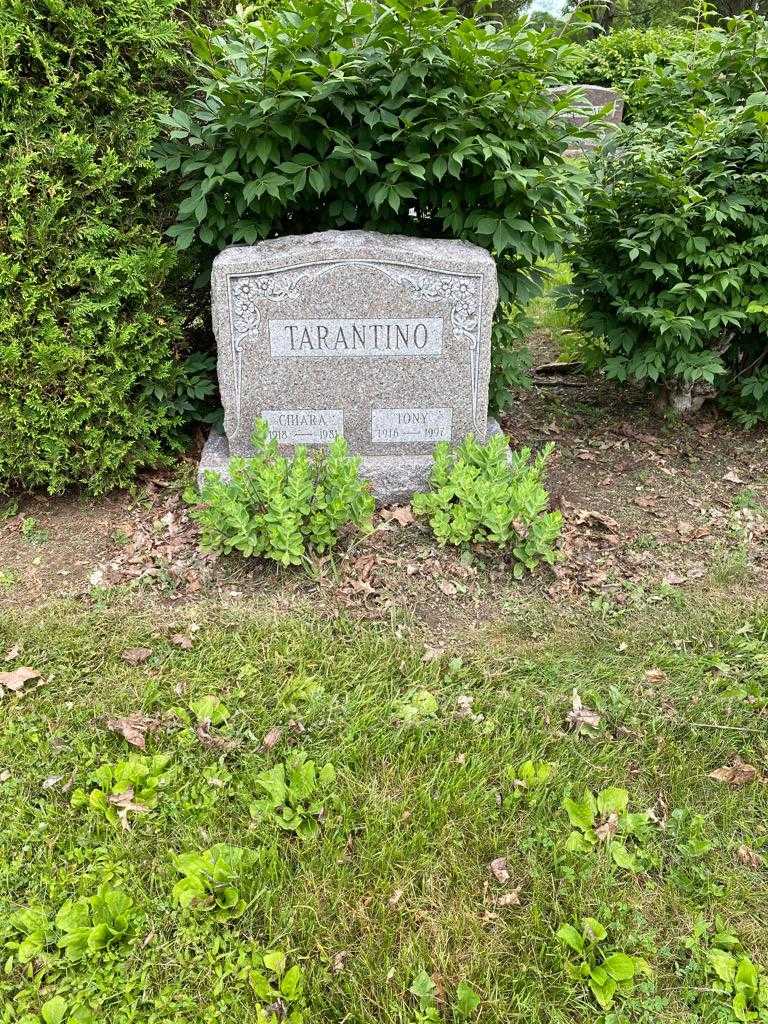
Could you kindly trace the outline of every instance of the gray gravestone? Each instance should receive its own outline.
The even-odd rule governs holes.
[[[581,91],[581,96],[573,102],[573,109],[563,115],[566,120],[577,126],[585,124],[589,118],[608,108],[605,115],[606,126],[617,126],[623,122],[624,101],[621,95],[613,89],[586,84],[558,86],[549,90],[549,94],[554,98],[577,89]],[[601,141],[580,139],[575,148],[566,152],[577,155],[594,148]]]
[[[226,248],[214,261],[212,280],[213,321],[217,340],[219,385],[225,413],[224,434],[212,433],[202,454],[199,478],[209,469],[226,475],[230,455],[248,456],[254,420],[263,416],[286,453],[297,444],[322,445],[343,433],[352,453],[362,457],[361,474],[370,479],[381,502],[402,501],[425,485],[432,463],[432,450],[438,441],[457,443],[470,433],[482,441],[499,426],[487,418],[491,323],[498,296],[495,262],[486,250],[461,241],[429,240],[359,231],[330,231]]]

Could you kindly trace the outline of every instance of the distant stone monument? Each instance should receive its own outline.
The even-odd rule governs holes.
[[[437,441],[459,442],[470,432],[481,442],[499,426],[488,418],[491,323],[498,296],[495,262],[486,250],[462,241],[421,239],[359,231],[330,231],[226,248],[214,261],[212,280],[213,321],[218,350],[218,374],[224,413],[224,434],[212,432],[201,457],[199,480],[209,469],[224,475],[231,455],[249,456],[254,420],[264,417],[283,451],[290,452],[296,444],[325,445],[340,433],[347,439],[351,452],[362,457],[361,474],[371,480],[376,497],[383,503],[403,501],[427,482]]]
[[[617,126],[622,123],[624,108],[624,101],[621,95],[613,89],[586,84],[558,86],[549,90],[550,96],[556,97],[577,89],[583,94],[573,105],[573,109],[562,116],[577,127],[586,123],[588,119],[607,107],[606,121],[608,126]],[[580,155],[599,145],[602,140],[591,140],[579,139],[575,147],[567,151],[568,155]]]

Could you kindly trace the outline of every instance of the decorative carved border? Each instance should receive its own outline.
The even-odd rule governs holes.
[[[320,278],[336,268],[352,266],[373,267],[401,286],[408,287],[419,297],[428,300],[453,300],[450,318],[455,334],[467,341],[469,347],[473,418],[479,432],[486,428],[479,415],[480,323],[482,304],[482,275],[447,271],[437,271],[404,262],[368,259],[346,259],[293,265],[262,272],[229,274],[227,278],[236,416],[235,435],[239,432],[241,412],[243,351],[246,344],[257,341],[262,317],[257,303],[264,299],[276,302],[297,296],[300,284]]]

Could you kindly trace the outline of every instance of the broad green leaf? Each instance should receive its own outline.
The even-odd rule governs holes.
[[[264,954],[263,959],[264,966],[278,977],[282,977],[286,967],[286,956],[284,952],[280,951],[271,951]]]
[[[567,797],[563,800],[563,805],[567,813],[572,826],[586,832],[594,826],[596,815],[596,803],[592,793],[587,790],[581,800],[577,801]]]
[[[67,1010],[67,1002],[62,996],[54,996],[43,1004],[40,1011],[44,1024],[62,1024]]]
[[[481,1001],[479,995],[469,986],[467,982],[463,981],[457,986],[456,993],[456,1002],[455,1007],[456,1011],[460,1017],[465,1018],[469,1017],[476,1011],[479,1006]]]
[[[556,932],[557,939],[570,947],[575,952],[580,954],[583,952],[585,944],[581,933],[570,924],[564,924]]]
[[[610,787],[598,793],[597,798],[597,803],[598,809],[601,815],[606,816],[613,812],[621,815],[627,810],[629,794],[627,790],[616,787]]]
[[[611,955],[604,960],[602,965],[607,972],[609,976],[618,982],[630,980],[634,977],[636,968],[634,960],[630,955],[618,952]]]

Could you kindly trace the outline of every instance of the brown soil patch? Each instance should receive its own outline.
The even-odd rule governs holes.
[[[505,607],[536,595],[562,605],[592,601],[609,610],[641,602],[662,600],[676,589],[734,590],[742,594],[768,591],[768,431],[742,432],[730,420],[706,415],[692,423],[669,423],[656,416],[640,393],[577,377],[555,386],[539,387],[520,395],[502,422],[514,446],[556,444],[549,477],[553,503],[562,507],[566,520],[559,564],[519,584],[501,559],[437,549],[426,529],[379,516],[372,536],[354,539],[342,554],[316,562],[311,573],[247,564],[236,558],[216,560],[201,555],[177,479],[159,473],[143,480],[134,495],[122,492],[100,500],[28,498],[0,524],[0,606],[29,606],[64,595],[92,601],[105,588],[117,588],[138,602],[185,603],[203,598],[230,601],[249,600],[285,612],[307,603],[323,614],[347,613],[421,622],[439,637],[497,617]]]

